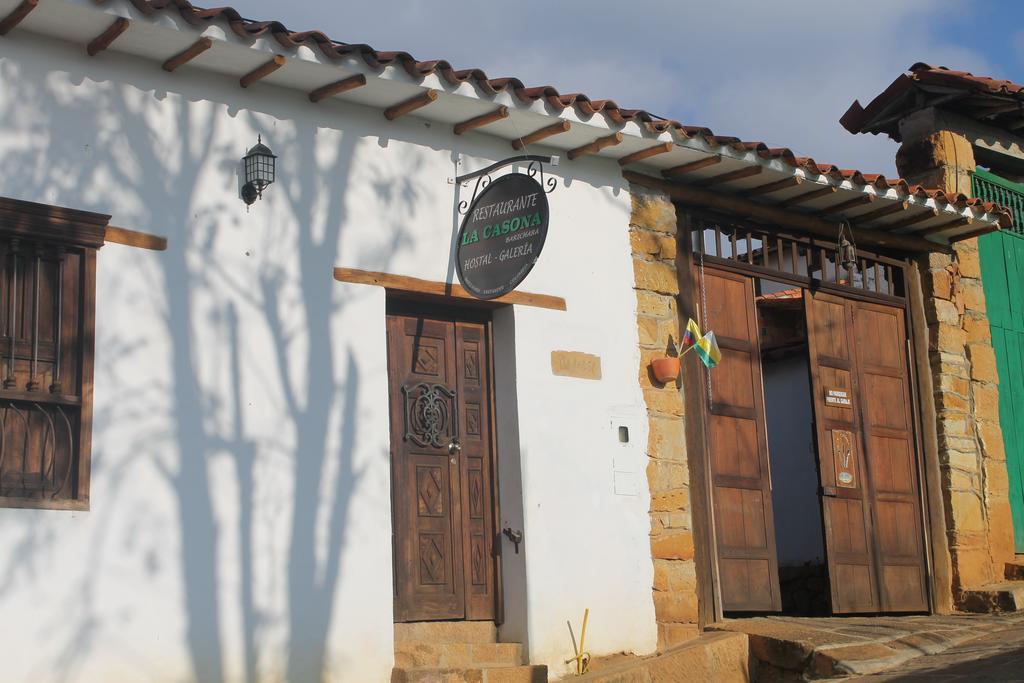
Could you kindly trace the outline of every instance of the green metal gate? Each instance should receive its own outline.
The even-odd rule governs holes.
[[[1013,214],[1013,227],[983,236],[979,240],[982,279],[1000,383],[1000,420],[1005,445],[1010,486],[1010,496],[1016,552],[1024,554],[1024,185],[1007,180],[993,173],[978,169],[973,176],[972,195],[1010,208]]]

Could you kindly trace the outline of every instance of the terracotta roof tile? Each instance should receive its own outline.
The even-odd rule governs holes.
[[[797,155],[788,148],[770,148],[761,141],[744,141],[737,137],[716,135],[708,128],[662,118],[641,109],[626,109],[609,99],[593,100],[583,93],[561,93],[552,86],[527,87],[521,80],[513,77],[490,78],[481,68],[456,69],[447,61],[439,59],[420,61],[403,51],[378,51],[365,44],[349,44],[333,40],[321,31],[291,31],[279,21],[255,21],[247,19],[232,7],[198,8],[186,0],[128,0],[140,13],[151,14],[161,11],[175,11],[190,25],[200,27],[217,22],[226,22],[233,32],[241,38],[248,40],[270,36],[284,48],[293,49],[302,46],[316,49],[330,61],[357,55],[373,70],[397,65],[417,80],[435,74],[454,87],[469,82],[488,97],[509,91],[523,103],[532,103],[543,98],[555,112],[572,108],[581,116],[602,115],[617,126],[632,122],[643,125],[655,134],[670,132],[682,139],[698,139],[713,147],[727,147],[740,151],[754,152],[762,158],[776,160],[810,175],[825,175],[839,182],[846,180],[856,185],[871,185],[880,190],[892,187],[905,196],[910,195],[954,204],[959,208],[970,206],[1004,214],[1006,226],[1010,221],[1009,214],[993,204],[959,195],[951,200],[940,191],[909,185],[903,179],[889,180],[879,174],[864,174],[859,171],[842,169],[834,165],[816,163],[813,158]],[[1024,88],[1005,81],[996,81],[918,64],[911,68],[913,77],[925,72],[927,78],[948,78],[971,79],[987,86],[1017,92]],[[112,0],[95,0],[101,4]]]
[[[933,96],[939,105],[975,117],[979,116],[978,105],[969,98],[1000,98],[1020,101],[1020,109],[1002,112],[998,115],[985,114],[986,123],[1000,125],[998,118],[1004,117],[1017,121],[1024,113],[1024,86],[1007,80],[997,79],[919,62],[912,65],[906,73],[902,74],[866,106],[862,106],[859,101],[855,101],[839,121],[851,133],[884,133],[898,141],[900,137],[898,122],[900,117],[925,106],[933,106],[931,101],[920,101],[910,95],[917,89],[933,86],[943,88],[943,92],[936,92]]]

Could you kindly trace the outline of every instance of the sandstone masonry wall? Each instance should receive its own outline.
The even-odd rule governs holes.
[[[695,637],[698,633],[698,607],[689,481],[684,425],[684,404],[678,380],[663,385],[654,378],[649,368],[651,359],[665,355],[670,340],[679,341],[677,297],[679,289],[675,260],[677,247],[677,218],[674,206],[667,196],[635,185],[631,188],[632,206],[630,237],[634,268],[640,351],[639,378],[648,411],[650,429],[647,474],[651,497],[651,547],[654,570],[653,594],[659,635],[659,651]]]
[[[957,601],[961,591],[1002,580],[1005,563],[1014,560],[1008,477],[999,418],[998,377],[982,284],[977,238],[957,243],[954,255],[932,254],[917,260],[922,283],[929,334],[929,354],[935,397],[939,464],[942,480],[942,497],[952,569],[952,594]],[[900,173],[910,181],[970,195],[970,172],[975,166],[972,146],[966,138],[950,131],[938,131],[925,138],[905,142],[896,158]]]

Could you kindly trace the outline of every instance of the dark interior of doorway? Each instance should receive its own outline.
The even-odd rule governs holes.
[[[830,591],[814,430],[808,341],[802,288],[761,278],[755,283],[772,488],[772,497],[783,614],[814,616],[831,614]]]

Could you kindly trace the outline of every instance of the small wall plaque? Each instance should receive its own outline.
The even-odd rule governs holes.
[[[853,450],[854,438],[852,432],[845,430],[831,430],[832,447],[837,486],[847,488],[857,488],[856,465],[856,460]]]
[[[551,366],[553,374],[563,376],[594,380],[601,380],[601,358],[595,355],[578,352],[564,351],[551,351]]]
[[[852,403],[847,389],[843,388],[829,387],[825,387],[825,405],[852,409]]]

